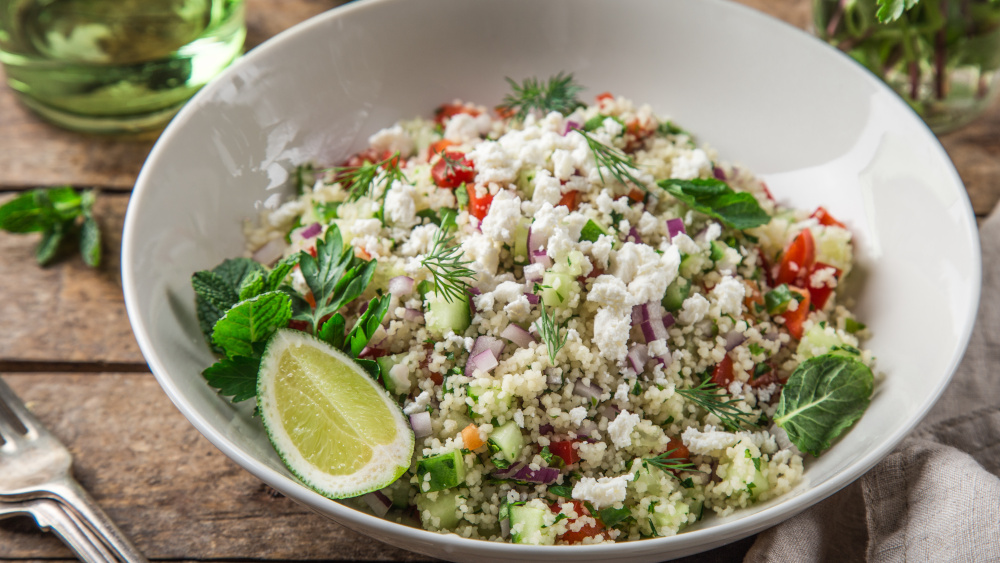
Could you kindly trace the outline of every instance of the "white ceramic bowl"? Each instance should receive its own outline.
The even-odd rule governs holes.
[[[781,522],[853,481],[888,453],[924,415],[945,387],[963,352],[973,323],[980,288],[980,257],[975,220],[961,182],[938,141],[898,97],[855,63],[803,32],[741,6],[718,0],[567,0],[490,2],[458,0],[377,0],[347,5],[297,26],[255,49],[202,91],[175,118],[155,146],[137,182],[126,217],[122,263],[127,310],[141,349],[166,393],[198,429],[231,458],[275,489],[351,528],[406,549],[453,560],[663,560],[719,546]],[[606,90],[651,104],[717,148],[722,156],[762,174],[778,200],[804,209],[824,205],[856,233],[858,312],[875,333],[869,343],[885,376],[867,413],[847,435],[819,459],[809,461],[803,482],[787,495],[726,518],[708,519],[675,537],[590,547],[530,547],[468,540],[395,525],[321,497],[297,482],[282,465],[246,403],[236,408],[206,385],[199,372],[214,361],[197,326],[190,275],[243,252],[241,224],[263,200],[287,192],[289,171],[302,162],[336,163],[365,146],[368,135],[402,118],[426,114],[439,104],[459,98],[489,105],[499,102],[507,87],[503,78],[548,77],[559,71],[572,71],[591,96]]]

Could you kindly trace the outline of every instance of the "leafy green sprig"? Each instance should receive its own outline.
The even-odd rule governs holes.
[[[31,190],[16,197],[0,207],[0,229],[17,234],[41,232],[42,238],[35,250],[36,260],[42,267],[50,264],[59,254],[60,250],[74,239],[78,239],[79,251],[85,263],[93,268],[99,266],[102,254],[100,227],[92,212],[96,197],[95,190],[77,191],[67,186],[58,188]]]
[[[633,160],[623,152],[616,148],[602,143],[585,131],[577,129],[578,133],[584,137],[595,159],[599,176],[602,182],[606,181],[603,174],[605,168],[616,180],[625,185],[631,183],[644,191],[645,185],[635,174],[637,167]]]
[[[655,467],[674,477],[679,479],[675,472],[682,471],[698,471],[695,465],[686,458],[677,458],[669,457],[676,451],[676,447],[654,457],[643,459],[643,465]]]
[[[380,210],[379,217],[383,225],[385,224],[385,202],[387,194],[393,183],[397,180],[408,184],[408,180],[399,165],[400,159],[399,151],[379,162],[365,162],[356,166],[336,167],[332,169],[336,179],[347,191],[346,201],[353,202],[365,197],[376,199],[380,202]],[[376,197],[376,189],[378,185],[383,185],[384,189]]]
[[[553,111],[567,115],[576,109],[585,105],[577,99],[577,95],[585,89],[573,81],[573,75],[560,72],[546,81],[540,81],[534,77],[525,79],[520,85],[509,77],[505,79],[511,87],[512,92],[506,95],[503,101],[496,109],[506,113],[513,113],[513,119],[518,122],[522,121],[534,112],[543,115]]]
[[[745,426],[754,424],[753,413],[744,411],[738,406],[741,401],[718,393],[719,387],[709,379],[705,379],[697,387],[675,390],[682,396],[717,417],[728,430],[735,431],[740,430]]]
[[[433,241],[432,249],[423,259],[421,263],[431,272],[435,291],[440,296],[450,303],[456,300],[465,299],[470,285],[469,280],[474,279],[476,273],[466,266],[472,261],[464,259],[461,247],[453,244],[454,236],[449,236],[446,228],[439,228]]]
[[[567,322],[557,323],[553,315],[549,315],[543,302],[540,308],[541,313],[538,321],[536,325],[539,335],[545,344],[551,364],[555,366],[557,353],[565,346],[568,338],[568,332],[563,332]]]

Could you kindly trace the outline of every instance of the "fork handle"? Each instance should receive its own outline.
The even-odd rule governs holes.
[[[47,528],[60,538],[81,560],[87,563],[115,563],[114,556],[108,553],[99,543],[95,544],[98,539],[90,536],[87,530],[81,529],[71,516],[65,512],[56,504],[48,504],[53,501],[42,501],[32,508],[38,525],[43,528]]]
[[[73,510],[80,518],[104,543],[113,553],[123,561],[129,563],[148,563],[146,558],[142,554],[126,537],[122,531],[117,527],[79,483],[68,477],[53,482],[48,485],[49,492],[58,499],[65,503],[67,510]]]

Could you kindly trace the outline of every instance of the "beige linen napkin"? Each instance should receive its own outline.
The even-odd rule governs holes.
[[[1000,561],[1000,211],[996,210],[980,228],[983,258],[983,289],[976,325],[966,354],[944,395],[921,424],[895,451],[855,483],[803,513],[758,535],[744,562],[863,561],[877,562],[898,561]]]

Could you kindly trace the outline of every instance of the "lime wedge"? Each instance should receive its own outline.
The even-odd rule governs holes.
[[[329,498],[353,497],[380,489],[392,483],[409,468],[414,449],[414,434],[400,408],[384,389],[348,356],[324,342],[301,331],[280,329],[269,341],[261,362],[258,379],[257,396],[261,418],[273,446],[287,467],[307,486]]]

